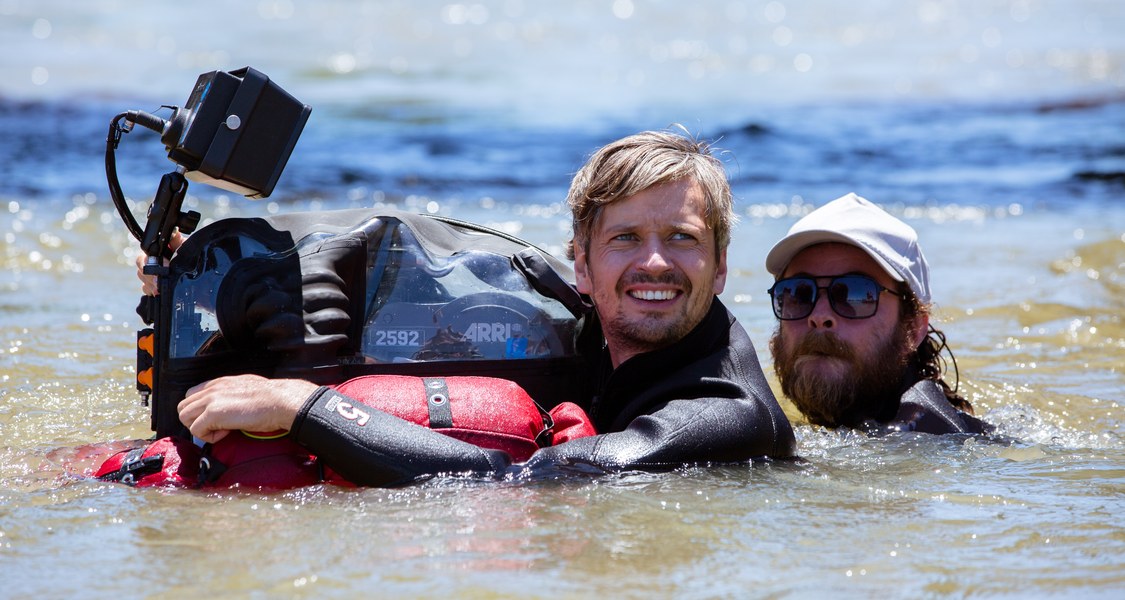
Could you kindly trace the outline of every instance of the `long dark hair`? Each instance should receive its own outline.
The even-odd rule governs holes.
[[[971,403],[959,394],[959,372],[955,358],[943,332],[930,325],[926,336],[909,359],[910,368],[916,375],[916,380],[928,379],[936,382],[941,388],[948,401],[956,408],[971,415],[974,413]],[[930,307],[920,302],[914,295],[907,292],[902,311],[900,325],[906,327],[912,327],[916,316],[930,314]],[[952,388],[945,380],[944,375],[947,371],[948,365],[942,354],[943,349],[947,353],[952,364],[955,380]]]

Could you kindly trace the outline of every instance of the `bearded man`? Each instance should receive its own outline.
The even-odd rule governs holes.
[[[983,433],[991,428],[973,415],[972,405],[944,381],[941,351],[947,348],[944,334],[930,326],[931,296],[929,270],[914,229],[862,197],[848,193],[800,219],[766,256],[766,268],[776,279],[769,292],[779,325],[769,344],[783,392],[812,425],[934,433]]]

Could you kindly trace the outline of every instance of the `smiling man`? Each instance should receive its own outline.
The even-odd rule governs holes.
[[[719,250],[704,215],[707,209],[706,197],[701,186],[693,180],[683,179],[657,185],[605,207],[596,227],[582,249],[576,250],[575,260],[579,291],[591,296],[602,320],[602,326],[614,368],[633,356],[679,341],[701,321],[711,307],[714,295],[722,292],[726,277],[726,252]]]
[[[600,321],[606,344],[599,364],[597,393],[587,408],[601,435],[579,439],[539,451],[529,462],[585,462],[608,466],[670,466],[696,462],[745,460],[755,457],[789,457],[795,453],[795,435],[768,386],[749,336],[716,296],[724,290],[727,273],[727,251],[733,219],[732,196],[723,168],[706,143],[671,132],[644,132],[615,141],[595,152],[574,178],[568,196],[574,235],[567,252],[574,260],[578,290],[590,297]]]
[[[770,345],[782,391],[814,425],[936,433],[981,433],[989,427],[973,416],[972,406],[943,380],[941,352],[945,347],[945,335],[930,326],[931,296],[929,270],[914,229],[863,198],[851,193],[823,206],[798,221],[767,255],[766,267],[777,279],[769,291],[779,324]]]
[[[506,452],[479,447],[373,410],[361,428],[325,408],[342,399],[339,393],[300,380],[272,380],[246,375],[220,378],[193,388],[179,407],[181,420],[198,438],[212,442],[230,430],[283,431],[349,480],[360,485],[395,485],[442,473],[519,474],[554,473],[558,467],[577,466],[581,470],[666,469],[692,464],[744,462],[759,457],[787,458],[795,455],[795,433],[768,385],[749,336],[718,299],[727,278],[727,247],[733,218],[731,191],[721,164],[706,143],[673,133],[646,132],[620,139],[596,151],[574,178],[567,199],[573,213],[574,237],[567,250],[575,262],[576,288],[593,302],[592,326],[601,325],[605,343],[599,355],[585,357],[595,371],[592,395],[572,400],[588,413],[598,433],[538,449],[524,464],[514,464]]]

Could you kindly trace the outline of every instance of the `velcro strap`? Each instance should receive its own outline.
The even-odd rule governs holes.
[[[592,307],[558,272],[554,270],[537,249],[529,247],[516,254],[512,258],[512,264],[523,273],[535,290],[546,296],[559,300],[573,315],[580,318],[589,313]]]
[[[110,482],[119,482],[129,485],[135,485],[140,478],[160,472],[163,466],[164,454],[157,454],[147,457],[142,456],[147,448],[136,448],[128,453],[120,468],[116,471],[102,475],[97,479]]]
[[[199,465],[199,475],[196,483],[198,487],[217,481],[228,469],[227,465],[216,459],[212,454],[212,444],[206,444],[203,448],[203,454],[200,458]]]
[[[444,378],[434,377],[432,378],[422,378],[427,398],[427,405],[429,413],[429,425],[430,429],[453,428],[453,421],[448,388]]]

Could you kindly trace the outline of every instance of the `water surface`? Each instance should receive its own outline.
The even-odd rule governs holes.
[[[269,597],[821,597],[1119,597],[1124,590],[1125,376],[1125,47],[1125,10],[1114,2],[704,2],[579,2],[545,6],[528,2],[198,2],[144,9],[110,0],[82,3],[0,0],[0,188],[0,571],[4,597],[198,596]],[[133,390],[137,249],[109,203],[102,163],[108,122],[119,111],[182,103],[199,72],[253,65],[314,108],[312,117],[272,198],[253,202],[193,183],[187,203],[207,220],[299,210],[386,205],[486,222],[561,254],[568,227],[563,200],[570,177],[595,147],[627,133],[681,123],[723,148],[741,218],[730,252],[731,274],[723,299],[746,325],[774,384],[766,343],[775,325],[766,298],[765,252],[801,214],[851,190],[866,196],[918,228],[933,272],[937,319],[955,352],[962,391],[1001,434],[995,439],[904,435],[879,438],[809,427],[790,407],[803,460],[558,481],[433,481],[397,490],[312,488],[283,493],[138,490],[76,478],[83,445],[145,438],[148,419]],[[127,135],[118,154],[122,184],[141,217],[161,175],[173,168],[151,131]]]

